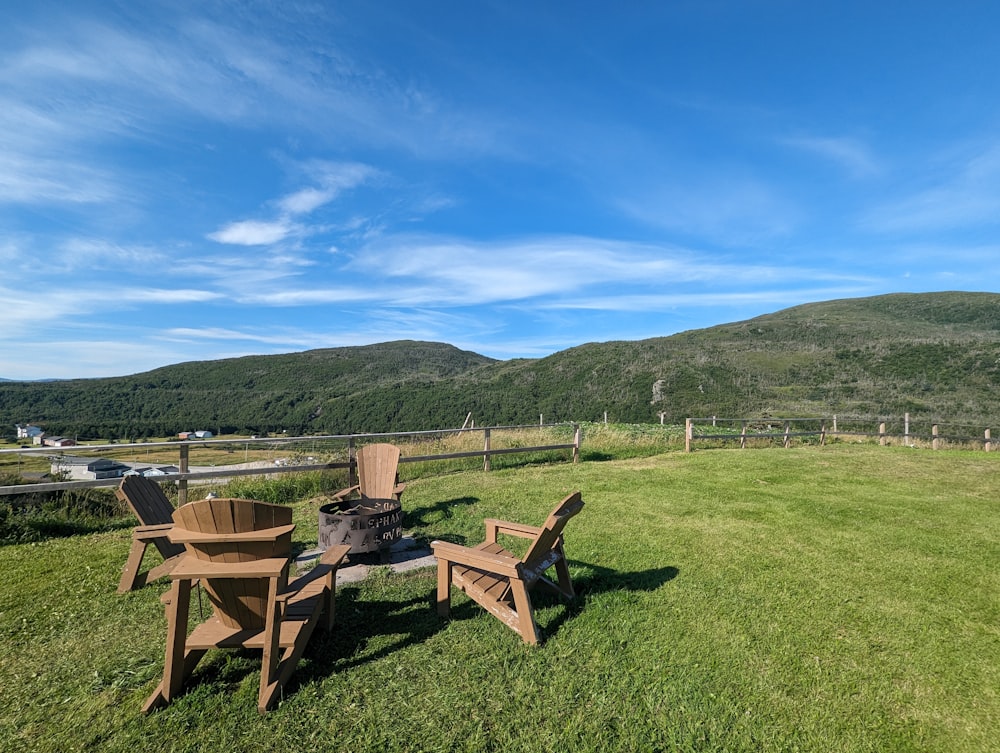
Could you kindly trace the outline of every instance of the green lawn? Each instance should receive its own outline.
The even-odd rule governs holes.
[[[1000,454],[834,445],[820,448],[703,451],[635,459],[457,473],[411,481],[404,498],[408,527],[416,536],[477,543],[485,516],[537,523],[569,490],[582,489],[587,506],[566,528],[566,547],[580,595],[570,607],[542,598],[538,616],[547,641],[536,649],[463,597],[455,596],[452,621],[440,622],[431,606],[435,582],[431,568],[401,575],[378,571],[362,584],[343,585],[338,594],[339,626],[330,637],[317,633],[279,707],[263,718],[255,712],[259,661],[251,654],[215,653],[203,662],[184,694],[166,709],[144,718],[138,710],[160,677],[164,641],[163,582],[121,597],[114,592],[128,546],[128,529],[0,548],[0,750],[352,751],[996,751],[1000,725]],[[315,508],[296,504],[300,544],[315,542]]]

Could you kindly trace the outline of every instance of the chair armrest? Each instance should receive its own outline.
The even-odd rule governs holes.
[[[338,567],[343,561],[350,551],[350,545],[338,545],[327,548],[320,557],[320,565]]]
[[[145,525],[141,525],[134,528],[132,533],[132,537],[137,540],[144,541],[148,541],[168,535],[174,524],[170,523],[165,524]]]
[[[295,524],[254,531],[235,533],[200,532],[181,528],[173,528],[167,535],[173,543],[190,543],[194,544],[207,543],[217,543],[267,542],[276,540],[283,535],[289,534],[295,529]]]
[[[280,600],[286,601],[297,594],[313,582],[327,577],[331,579],[330,583],[332,587],[336,571],[350,551],[350,545],[338,545],[330,547],[324,551],[317,566],[297,578],[287,586],[279,596]]]
[[[264,578],[279,577],[288,566],[289,562],[288,558],[268,558],[239,563],[217,562],[202,560],[188,554],[182,558],[178,565],[170,573],[171,579],[254,578]]]
[[[509,577],[520,577],[522,564],[519,559],[505,555],[488,553],[477,549],[441,541],[435,541],[430,543],[435,557],[441,561],[463,565],[484,570]]]
[[[501,533],[526,538],[535,538],[541,533],[543,529],[539,527],[505,521],[494,519],[487,519],[484,521],[486,529],[486,539],[495,543],[497,533]]]

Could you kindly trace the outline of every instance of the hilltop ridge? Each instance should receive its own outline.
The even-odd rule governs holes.
[[[888,295],[805,304],[747,320],[652,339],[582,344],[543,358],[500,361],[442,343],[395,341],[381,344],[177,364],[126,377],[50,382],[5,382],[0,385],[0,421],[7,425],[28,420],[56,433],[98,438],[165,436],[184,428],[201,427],[223,433],[277,431],[338,433],[418,430],[460,425],[470,411],[480,425],[545,421],[599,420],[606,411],[611,420],[629,422],[678,422],[688,416],[811,415],[911,415],[981,422],[1000,413],[1000,293],[944,292]]]

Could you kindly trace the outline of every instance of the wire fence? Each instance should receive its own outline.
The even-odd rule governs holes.
[[[483,470],[490,471],[496,456],[569,451],[569,461],[579,462],[581,435],[579,424],[534,424],[519,426],[477,427],[410,432],[290,437],[264,437],[172,440],[160,442],[78,445],[58,447],[26,447],[0,450],[0,471],[11,477],[36,478],[38,483],[0,485],[0,496],[37,492],[117,486],[124,475],[139,474],[154,477],[157,481],[177,483],[180,504],[186,501],[188,483],[224,481],[233,477],[344,470],[353,484],[357,448],[367,443],[389,441],[406,447],[399,463],[442,462],[481,457]],[[60,480],[44,482],[40,479],[54,476]],[[567,442],[550,441],[565,437]],[[531,442],[535,432],[542,434]]]
[[[696,441],[719,447],[728,443],[739,443],[741,448],[775,444],[779,442],[785,447],[805,443],[825,444],[829,441],[878,441],[881,446],[902,445],[913,447],[978,449],[989,451],[996,449],[991,427],[975,426],[964,423],[948,423],[932,420],[913,421],[908,413],[896,418],[839,416],[799,418],[776,418],[768,416],[757,418],[688,418],[685,422],[685,452],[692,452]]]

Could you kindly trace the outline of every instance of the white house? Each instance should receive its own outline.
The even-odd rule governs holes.
[[[43,430],[39,427],[29,424],[22,425],[20,424],[16,424],[17,436],[18,439],[34,439],[35,437],[39,437],[43,434]]]

